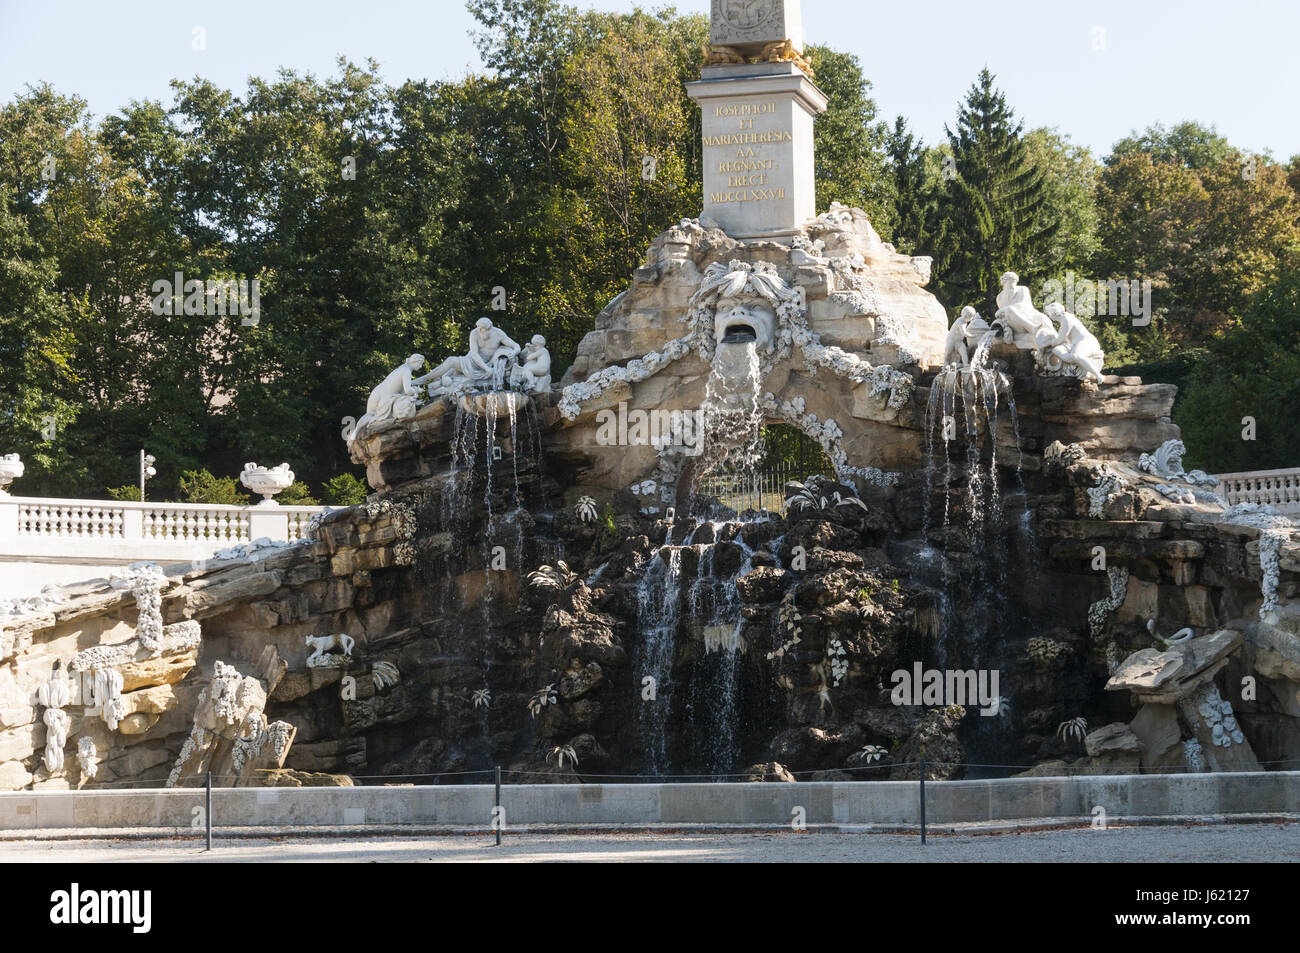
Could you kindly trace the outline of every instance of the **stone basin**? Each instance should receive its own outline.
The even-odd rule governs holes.
[[[504,418],[525,408],[531,400],[530,395],[514,390],[495,390],[491,391],[466,394],[460,398],[459,405],[465,411],[480,417]]]

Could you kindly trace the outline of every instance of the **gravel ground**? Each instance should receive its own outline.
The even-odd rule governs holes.
[[[506,833],[499,848],[486,835],[246,838],[216,840],[212,853],[204,853],[202,841],[171,839],[147,840],[135,839],[33,840],[0,842],[0,862],[124,862],[157,861],[233,862],[395,862],[482,862],[614,861],[790,862],[843,861],[899,862],[1294,862],[1300,858],[1300,822],[1174,826],[1113,827],[1105,830],[1076,829],[990,834],[933,834],[924,848],[916,835],[828,832],[744,832],[541,834]]]

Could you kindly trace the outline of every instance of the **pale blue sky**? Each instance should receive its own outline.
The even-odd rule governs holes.
[[[926,142],[935,143],[982,64],[987,64],[1028,126],[1051,125],[1102,155],[1117,138],[1152,123],[1192,118],[1215,125],[1235,145],[1251,151],[1269,150],[1280,160],[1300,152],[1300,126],[1296,106],[1295,46],[1300,33],[1300,4],[1292,0],[1093,0],[1089,2],[938,0],[915,2],[803,0],[805,37],[859,55],[884,118],[903,113]],[[9,100],[28,83],[47,80],[64,92],[81,94],[101,116],[137,97],[170,100],[169,79],[201,75],[241,91],[248,75],[270,75],[281,65],[328,75],[339,53],[358,61],[375,57],[386,80],[453,78],[480,66],[468,32],[473,23],[460,0],[257,0],[161,0],[70,2],[55,0],[0,0],[0,99]],[[631,0],[576,0],[579,6],[630,10]],[[678,10],[708,12],[708,0],[681,0]],[[191,49],[193,27],[206,29],[206,50]]]

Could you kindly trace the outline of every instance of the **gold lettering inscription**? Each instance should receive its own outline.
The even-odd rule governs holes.
[[[744,132],[721,135],[703,136],[703,145],[708,146],[739,146],[755,144],[791,142],[792,138],[791,132],[784,130],[758,132]]]
[[[714,204],[736,202],[775,200],[781,200],[785,198],[785,192],[783,188],[769,189],[742,189],[724,192],[711,192],[709,201]]]
[[[761,171],[774,171],[778,168],[774,159],[759,159],[755,158],[735,161],[719,161],[718,166],[718,172],[722,174],[747,173]]]
[[[771,114],[776,112],[776,102],[754,104],[728,104],[715,107],[715,116],[721,117],[740,116],[749,116]]]

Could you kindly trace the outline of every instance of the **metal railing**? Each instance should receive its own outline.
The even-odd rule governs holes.
[[[719,502],[739,513],[749,510],[760,511],[764,510],[776,514],[783,514],[785,507],[784,486],[791,481],[805,482],[812,474],[800,468],[790,467],[776,467],[752,471],[722,472],[707,475],[699,480],[696,489],[698,495],[718,498]]]

